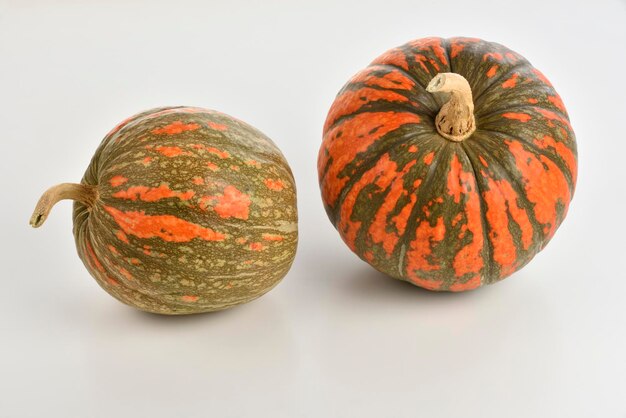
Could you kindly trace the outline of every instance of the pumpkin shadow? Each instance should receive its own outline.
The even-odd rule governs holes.
[[[181,324],[192,325],[199,323],[206,324],[215,321],[223,321],[226,317],[236,315],[238,311],[244,310],[250,303],[256,302],[256,300],[243,305],[235,306],[225,309],[211,312],[177,315],[167,315],[148,312],[129,307],[130,312],[129,315],[135,320],[157,326],[172,326],[179,327]]]
[[[380,272],[364,263],[359,263],[362,264],[353,269],[348,276],[341,277],[342,287],[358,298],[387,301],[394,300],[401,302],[405,302],[415,303],[416,300],[422,303],[433,303],[452,302],[461,299],[480,297],[480,294],[486,289],[480,289],[464,292],[440,292],[428,290],[415,285],[409,282],[397,279]]]

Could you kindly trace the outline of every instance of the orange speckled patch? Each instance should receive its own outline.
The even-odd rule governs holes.
[[[534,74],[535,74],[540,81],[549,86],[552,87],[552,85],[548,79],[538,70],[533,68],[532,70]]]
[[[115,233],[116,237],[121,241],[127,244],[129,243],[129,241],[125,233],[121,230],[117,230]]]
[[[212,129],[220,131],[224,131],[228,129],[229,128],[225,125],[218,123],[209,121],[208,124],[208,126]]]
[[[215,171],[214,172],[219,170],[219,167],[215,164],[211,162],[207,162],[206,165],[211,171]]]
[[[110,185],[113,187],[118,187],[122,185],[128,181],[128,178],[125,177],[120,175],[116,175],[109,180]]]
[[[131,187],[126,190],[121,190],[111,195],[116,198],[125,199],[134,201],[138,199],[147,202],[152,202],[167,198],[175,197],[185,201],[190,199],[196,194],[192,189],[185,192],[172,191],[167,184],[162,184],[156,188],[152,188],[144,186],[135,186]]]
[[[225,187],[222,195],[212,196],[205,196],[199,199],[199,204],[202,209],[207,209],[209,206],[214,204],[213,209],[221,218],[234,218],[246,220],[249,216],[249,209],[251,202],[250,196],[240,191],[235,187],[231,185]]]
[[[153,149],[161,154],[167,157],[175,157],[181,155],[189,155],[187,152],[183,151],[180,147],[174,146],[158,146]]]
[[[180,297],[180,299],[181,301],[190,303],[197,302],[199,299],[199,297],[194,295],[184,295]]]
[[[465,47],[465,44],[453,43],[451,45],[451,49],[450,56],[451,58],[455,58]]]
[[[284,239],[284,237],[280,235],[279,235],[264,233],[262,236],[263,240],[268,241],[273,241],[277,242],[285,240]]]
[[[254,251],[262,251],[265,247],[262,243],[258,242],[253,242],[249,244],[249,248]]]
[[[185,124],[181,121],[176,121],[172,123],[160,128],[153,129],[151,132],[154,134],[165,134],[169,135],[178,134],[187,131],[191,131],[199,129],[201,125],[194,123]]]
[[[132,275],[129,271],[124,268],[120,266],[116,266],[117,269],[124,278],[128,280],[133,280],[133,276]]]
[[[514,73],[511,77],[502,83],[502,88],[508,89],[516,86],[519,75],[518,73]]]
[[[559,95],[557,93],[556,95],[547,97],[550,102],[556,107],[563,112],[567,111],[566,110],[564,105]]]
[[[283,182],[279,179],[276,180],[272,179],[265,179],[264,182],[265,186],[269,189],[275,191],[281,191],[283,190],[285,186]]]
[[[482,61],[485,61],[489,59],[490,58],[492,58],[497,61],[501,61],[503,58],[502,54],[490,52],[483,55]]]
[[[530,115],[523,113],[508,112],[501,115],[503,117],[508,119],[517,120],[525,123],[532,119]]]
[[[225,151],[222,151],[214,147],[205,147],[205,150],[217,156],[222,159],[224,159],[230,157],[230,156],[229,152]]]
[[[192,183],[196,185],[200,185],[204,184],[204,179],[201,177],[200,177],[197,176],[192,179]]]
[[[497,71],[499,67],[498,65],[494,65],[487,71],[486,76],[489,78],[491,78],[496,75]]]

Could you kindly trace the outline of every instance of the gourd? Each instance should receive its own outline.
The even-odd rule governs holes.
[[[416,40],[386,52],[349,80],[337,96],[327,116],[318,162],[319,179],[323,202],[329,218],[351,250],[381,272],[430,290],[463,291],[499,281],[523,267],[549,242],[566,215],[576,185],[577,157],[575,136],[562,100],[546,77],[519,54],[499,44],[472,38],[426,38]]]
[[[99,285],[118,300],[142,310],[162,314],[187,314],[219,310],[250,301],[272,289],[287,273],[295,255],[298,233],[295,183],[288,163],[274,143],[262,133],[245,123],[220,112],[192,107],[169,107],[149,110],[123,121],[106,136],[97,150],[80,184],[65,183],[49,188],[38,202],[30,222],[33,227],[42,226],[53,204],[62,199],[74,199],[74,235],[79,256]]]

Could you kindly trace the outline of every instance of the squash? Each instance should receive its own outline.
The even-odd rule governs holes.
[[[78,254],[88,270],[102,288],[122,302],[145,311],[163,314],[187,314],[219,310],[250,301],[269,291],[286,275],[294,258],[297,242],[296,189],[290,167],[279,150],[271,140],[248,124],[219,112],[191,107],[168,107],[149,110],[127,119],[106,135],[96,152],[80,184],[60,184],[44,193],[31,218],[31,226],[38,227],[43,224],[52,206],[61,199],[74,199],[74,233]]]
[[[381,272],[427,289],[441,291],[463,291],[499,281],[523,267],[548,243],[565,217],[574,192],[577,172],[577,156],[575,136],[564,104],[548,79],[519,54],[501,45],[473,38],[426,38],[416,40],[386,52],[349,80],[337,96],[328,113],[318,160],[319,181],[324,205],[331,221],[351,250]]]

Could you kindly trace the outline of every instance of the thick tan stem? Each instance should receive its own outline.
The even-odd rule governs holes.
[[[474,114],[474,107],[470,85],[464,77],[455,73],[440,73],[431,80],[426,89],[429,93],[444,95],[448,100],[441,108],[435,119],[436,128],[440,135],[450,140],[457,142],[461,142],[470,136],[476,130]]]
[[[30,225],[35,228],[40,227],[45,221],[52,207],[60,200],[69,199],[79,201],[90,207],[93,205],[97,197],[97,188],[93,186],[81,184],[69,183],[63,183],[52,187],[45,192],[40,198],[30,219]]]

